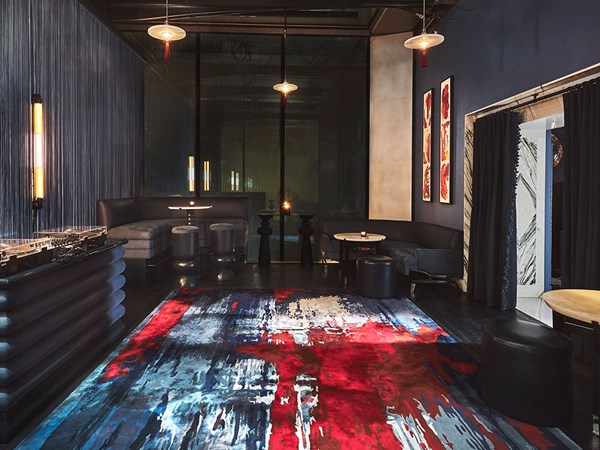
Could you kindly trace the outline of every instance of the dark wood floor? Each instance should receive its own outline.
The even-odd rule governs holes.
[[[467,301],[466,296],[450,285],[432,285],[422,284],[417,287],[413,301],[453,337],[467,348],[475,358],[479,359],[479,349],[482,325],[486,320],[502,317],[515,317],[527,320],[535,320],[517,311],[506,313],[482,305]],[[200,281],[200,286],[210,287],[215,286],[238,288],[344,288],[340,282],[337,264],[315,265],[313,269],[303,269],[297,264],[288,264],[274,264],[268,269],[261,269],[252,264],[238,265],[235,278],[230,281],[217,283],[205,276]],[[600,441],[591,434],[591,386],[591,372],[587,366],[576,362],[575,367],[575,394],[574,417],[572,425],[562,430],[584,449],[600,449]],[[127,311],[124,319],[127,335],[176,287],[173,275],[165,275],[162,280],[147,287],[134,287],[126,286],[126,298],[123,303]],[[9,444],[0,448],[12,448],[21,440],[50,412],[110,353],[110,349],[94,362],[85,373],[69,386],[58,399],[46,408],[42,414],[12,440]],[[398,284],[398,295],[408,295],[408,280],[400,280]],[[352,272],[346,290],[354,292],[354,278]]]

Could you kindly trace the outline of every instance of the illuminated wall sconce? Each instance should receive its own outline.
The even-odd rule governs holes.
[[[210,161],[206,160],[204,161],[203,162],[203,190],[206,191],[210,191],[211,176],[210,169]]]
[[[292,207],[290,202],[288,201],[284,201],[282,205],[283,214],[286,215],[290,215]]]
[[[191,155],[188,158],[188,191],[192,193],[196,192],[195,191],[195,157]]]
[[[239,191],[240,185],[240,176],[239,172],[236,172],[232,170],[231,173],[231,181],[230,179],[231,187],[231,191]]]
[[[44,147],[43,136],[44,132],[43,115],[43,106],[41,97],[34,93],[32,100],[33,155],[33,180],[32,205],[33,209],[39,209],[43,206],[44,193]]]

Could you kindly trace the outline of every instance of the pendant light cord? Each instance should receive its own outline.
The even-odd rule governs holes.
[[[423,21],[422,32],[425,33],[426,33],[426,24],[425,26],[426,20],[426,0],[423,0],[423,15],[422,19]]]
[[[168,24],[168,0],[166,0],[165,7],[165,23]]]

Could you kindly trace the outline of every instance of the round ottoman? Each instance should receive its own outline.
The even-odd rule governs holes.
[[[212,256],[211,256],[213,276],[217,281],[226,281],[233,278],[232,266],[234,262],[233,249],[234,251],[234,237],[233,239],[234,226],[229,223],[216,223],[209,226],[211,238],[211,248]]]
[[[395,296],[396,288],[396,267],[395,260],[390,257],[382,255],[370,255],[361,257],[357,261],[357,286],[358,294],[365,297],[376,298],[389,298]]]
[[[481,345],[481,386],[483,399],[495,409],[504,414],[520,421],[540,426],[556,426],[568,424],[571,420],[573,392],[572,385],[572,363],[571,359],[572,345],[570,339],[563,334],[544,325],[518,320],[501,319],[485,322],[483,329],[483,335]]]
[[[175,281],[178,286],[187,288],[196,287],[198,283],[199,264],[197,260],[199,241],[199,228],[192,226],[178,226],[171,229],[172,237],[173,269],[178,276]]]

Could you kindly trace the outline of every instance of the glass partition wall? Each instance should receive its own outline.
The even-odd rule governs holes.
[[[273,210],[271,254],[273,260],[299,261],[299,213],[314,214],[312,225],[315,229],[313,252],[315,260],[319,259],[320,221],[326,217],[365,218],[367,205],[368,55],[368,38],[332,36],[287,36],[285,62],[288,81],[299,85],[298,91],[291,93],[285,103],[272,87],[282,79],[282,40],[280,35],[242,34],[214,34],[189,35],[190,42],[167,63],[156,63],[160,70],[146,71],[146,195],[185,195],[187,187],[187,158],[191,141],[195,144],[192,151],[196,161],[196,194],[201,195],[247,195],[250,200],[249,261],[257,261],[259,236],[256,232],[260,222],[257,216],[263,210]],[[166,77],[157,78],[156,72],[177,73],[180,78],[173,82],[180,87],[166,98],[162,91],[175,88],[164,84]],[[282,199],[292,204],[291,215],[279,215]],[[169,107],[169,117],[163,117],[160,112]],[[176,139],[171,135],[181,133]]]

